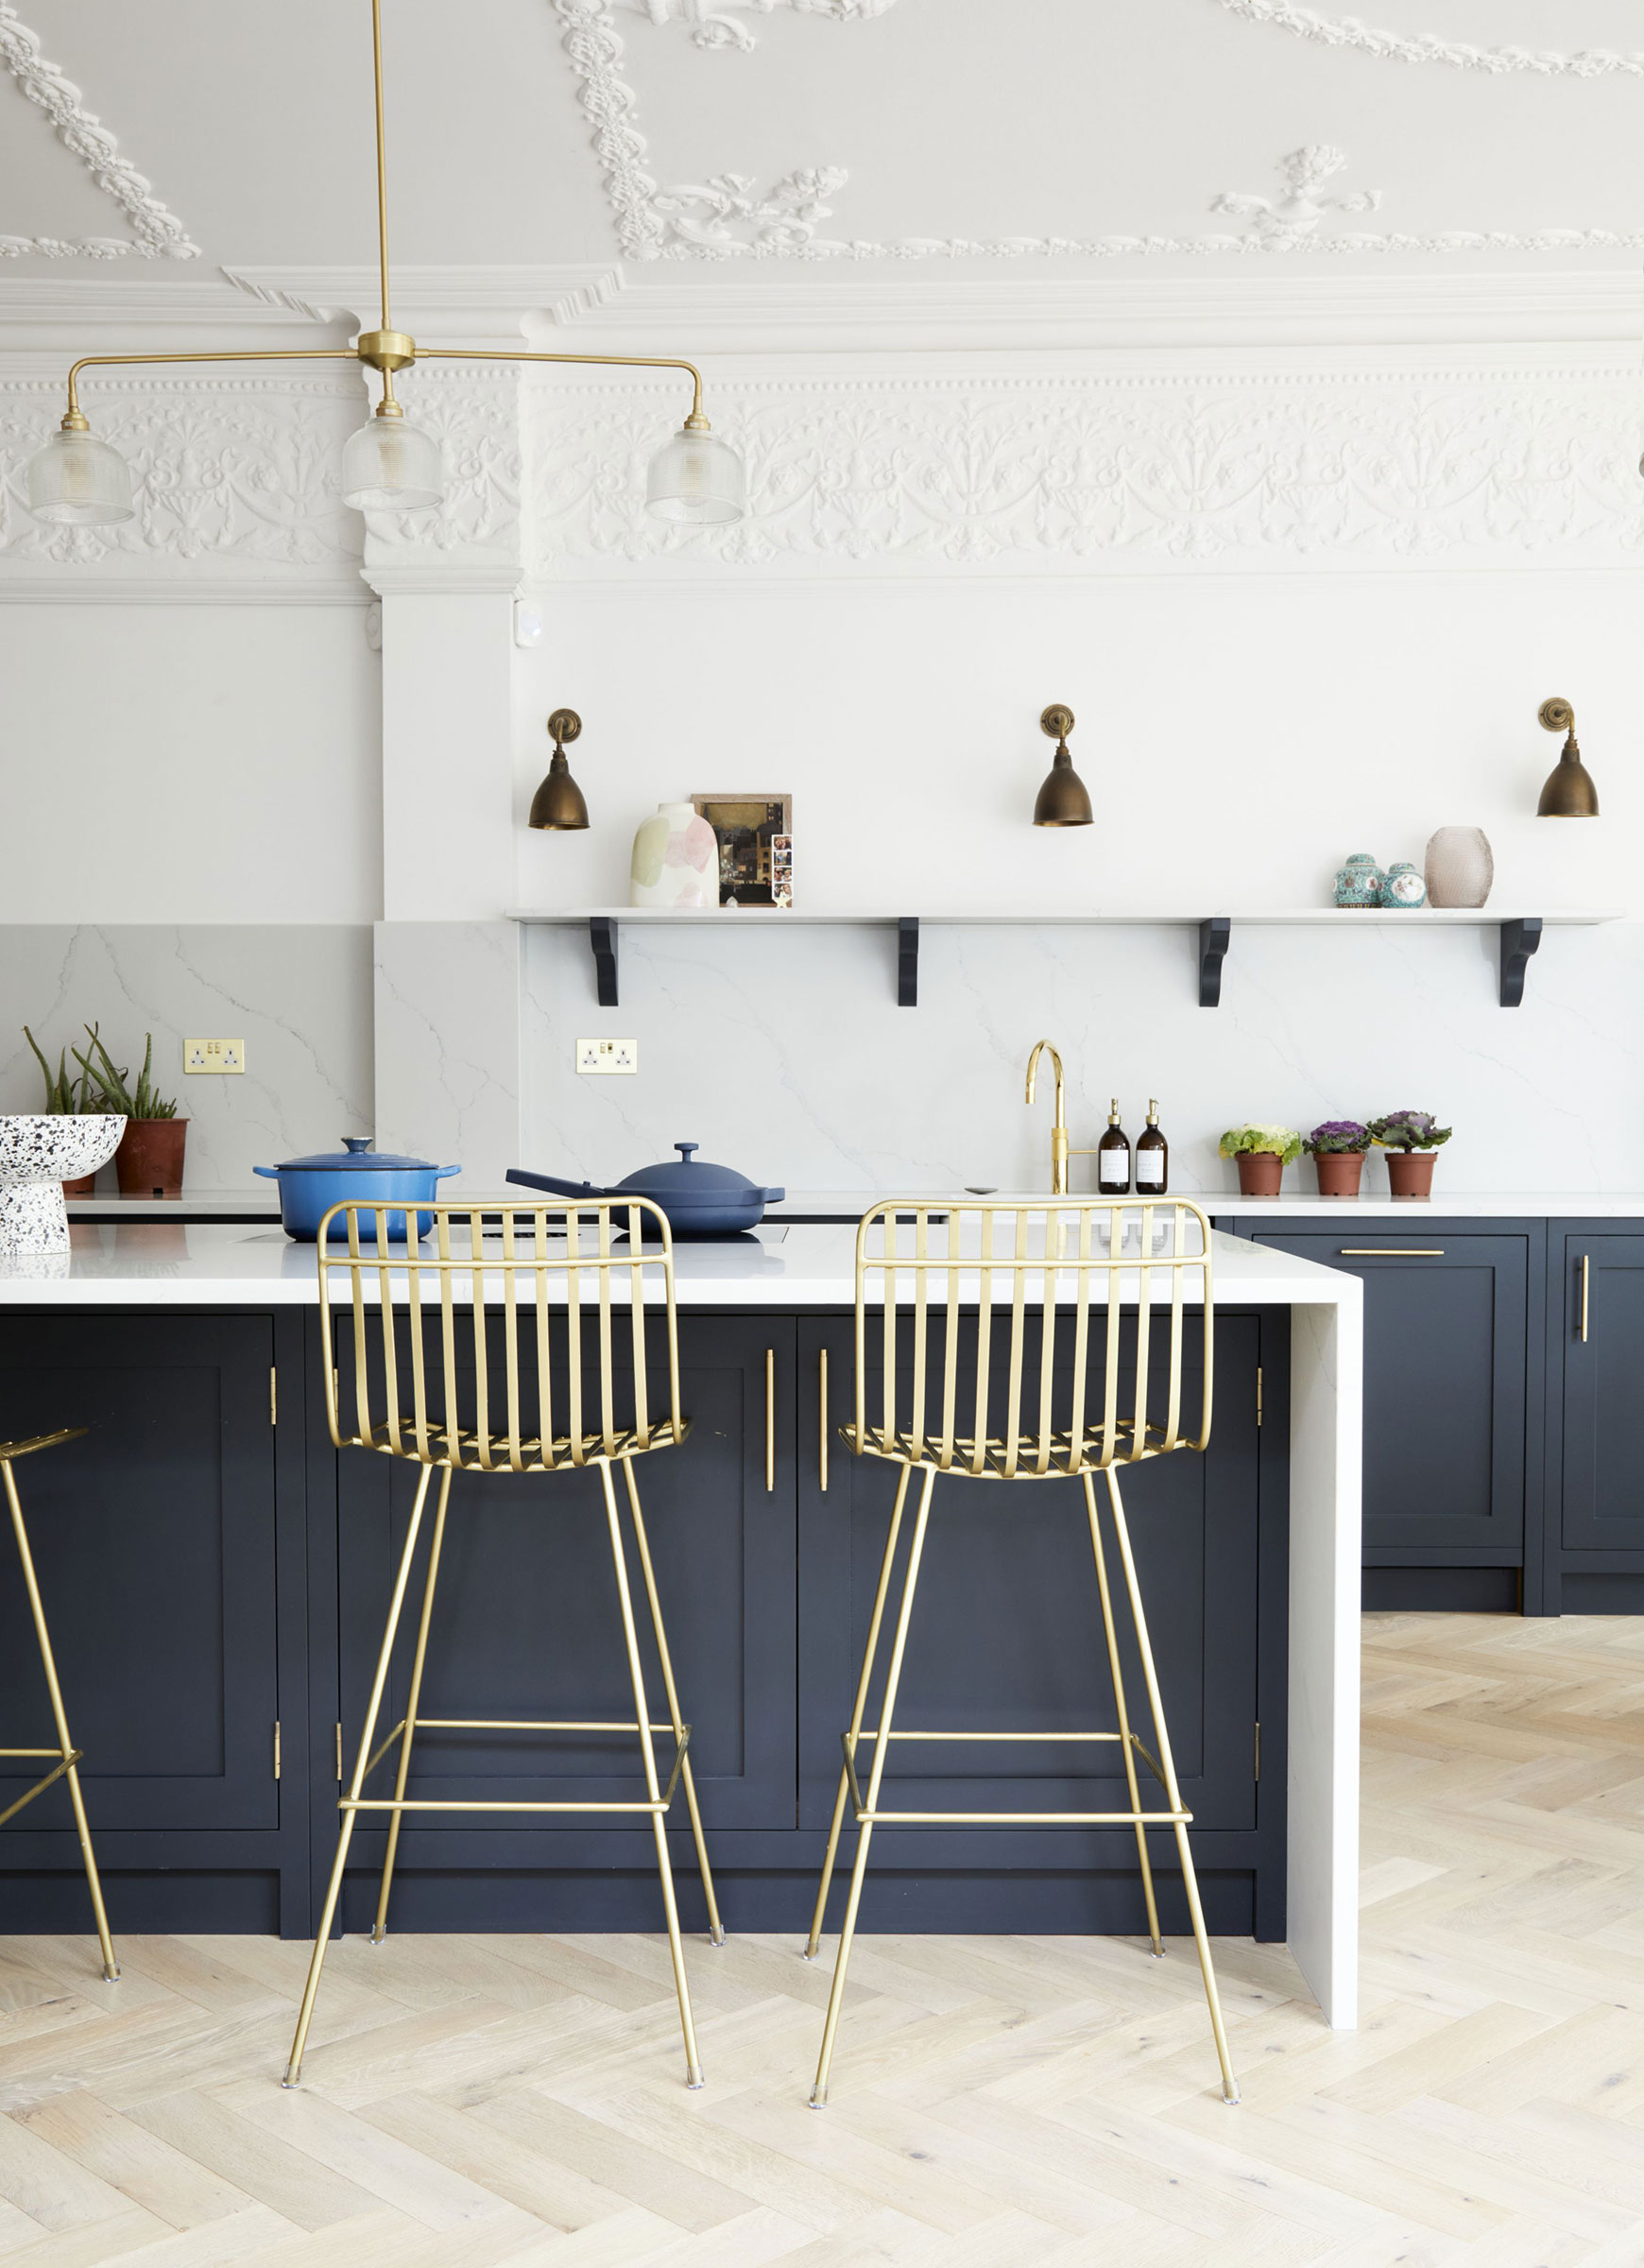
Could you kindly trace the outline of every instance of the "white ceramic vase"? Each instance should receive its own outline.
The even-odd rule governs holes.
[[[1439,828],[1430,838],[1425,854],[1425,876],[1429,904],[1438,908],[1469,909],[1485,905],[1494,879],[1493,853],[1484,831],[1476,827],[1447,826]]]
[[[67,1253],[70,1242],[61,1182],[93,1173],[115,1153],[128,1123],[122,1115],[89,1114],[26,1114],[0,1116],[0,1259],[23,1254]]]
[[[718,906],[718,841],[711,825],[687,802],[664,802],[641,825],[634,839],[630,874],[630,904],[683,910]]]

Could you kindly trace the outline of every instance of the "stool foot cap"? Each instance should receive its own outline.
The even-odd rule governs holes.
[[[288,2071],[280,2081],[281,2090],[289,2091],[295,2090],[299,2085],[299,2080]]]
[[[1224,2086],[1223,2091],[1224,2102],[1229,2106],[1237,2106],[1241,2101],[1241,2093],[1236,2084],[1230,2090]]]
[[[1156,1949],[1150,1949],[1149,1957],[1155,1960],[1163,1960],[1166,1956],[1165,1949],[1161,1946]]]
[[[710,1933],[710,1945],[716,1950],[724,1948],[727,1940],[725,1929],[721,1926]]]
[[[117,1966],[111,1967],[106,1967],[103,1971],[104,1981],[111,1983],[119,1981],[122,1973]]]
[[[818,2110],[826,2106],[828,2096],[826,2088],[814,2087],[810,2097],[808,2106],[814,2110]]]
[[[705,2084],[701,2067],[696,2065],[690,2065],[688,2069],[686,2085],[688,2091],[696,2091],[702,2089]]]
[[[368,1942],[374,1947],[380,1946],[385,1940],[386,1933],[385,1927],[373,1926],[369,1935]]]
[[[818,1957],[819,1948],[808,1947],[801,1951],[801,1958],[808,1963],[815,1961]]]

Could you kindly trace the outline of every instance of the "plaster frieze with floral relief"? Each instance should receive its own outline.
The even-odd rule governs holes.
[[[79,90],[43,52],[38,36],[21,21],[12,0],[0,0],[0,60],[24,95],[43,112],[62,143],[81,163],[98,186],[127,216],[131,235],[67,238],[0,234],[0,257],[87,258],[100,261],[129,257],[193,259],[200,251],[173,213],[156,197],[148,180],[120,153],[114,135],[85,109]]]
[[[412,515],[371,515],[364,555],[368,566],[408,560],[519,566],[523,473],[518,406],[520,378],[514,370],[479,374],[471,367],[429,361],[401,374],[396,386],[408,416],[440,440],[446,492],[439,507]]]
[[[653,393],[559,385],[529,392],[532,572],[548,578],[578,561],[647,566],[668,557],[706,572],[903,566],[915,569],[1287,563],[1298,559],[1396,564],[1480,560],[1528,565],[1635,559],[1644,554],[1644,495],[1637,477],[1637,388],[1628,374],[1591,370],[1551,374],[1167,378],[846,380],[718,385],[715,425],[747,455],[750,511],[745,522],[721,529],[672,532],[644,516],[642,477],[662,412]]]
[[[1413,64],[1433,64],[1498,76],[1512,74],[1594,78],[1611,76],[1644,76],[1644,54],[1602,49],[1534,49],[1520,45],[1485,46],[1447,39],[1436,33],[1414,34],[1370,26],[1352,17],[1334,17],[1290,0],[1214,0],[1214,4],[1235,16],[1323,45]]]
[[[659,26],[677,22],[689,27],[693,43],[706,50],[752,51],[757,44],[748,18],[769,17],[779,9],[842,23],[860,21],[886,13],[896,0],[625,0],[626,9]]]

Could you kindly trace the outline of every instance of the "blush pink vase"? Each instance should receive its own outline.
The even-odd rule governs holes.
[[[630,904],[636,905],[683,910],[716,907],[719,902],[717,838],[711,824],[687,802],[665,802],[636,831],[630,870]]]

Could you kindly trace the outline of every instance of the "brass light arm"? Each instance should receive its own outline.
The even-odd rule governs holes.
[[[691,375],[694,399],[687,425],[696,430],[708,426],[702,406],[703,391],[701,374],[694,364],[680,358],[626,356],[536,351],[441,349],[417,348],[418,358],[479,359],[510,362],[581,364],[607,367],[680,369]]]
[[[79,408],[77,383],[79,372],[94,367],[276,360],[360,359],[354,348],[310,348],[300,350],[256,350],[83,356],[73,364],[67,377],[68,411],[62,422],[65,430],[87,430],[87,423]]]

